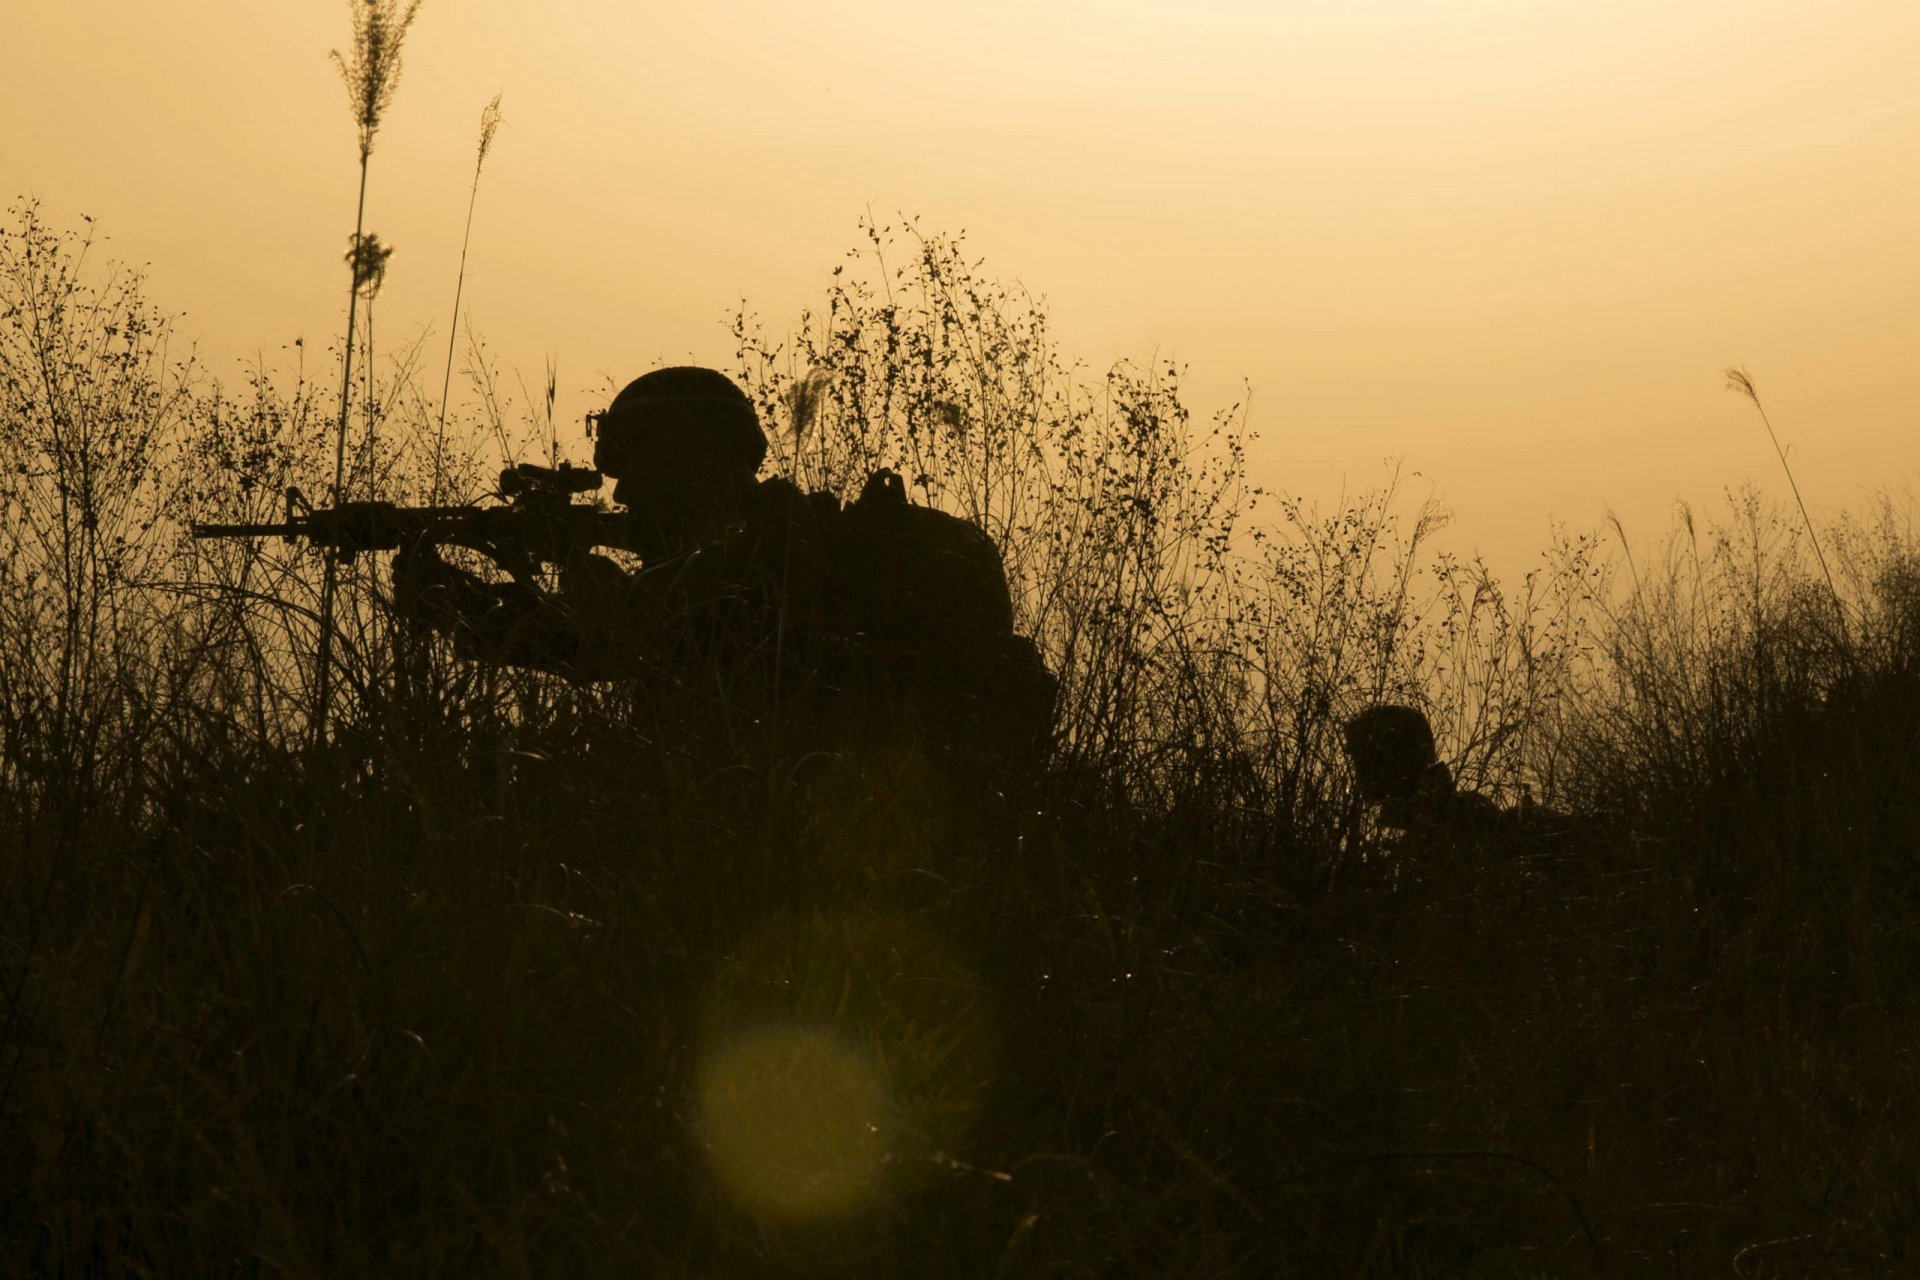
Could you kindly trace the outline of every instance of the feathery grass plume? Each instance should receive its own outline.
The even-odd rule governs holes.
[[[351,267],[354,290],[371,301],[383,284],[388,262],[393,252],[393,248],[380,242],[376,233],[369,232],[351,238],[349,247],[342,259]]]
[[[545,416],[549,437],[549,461],[551,466],[560,466],[560,460],[554,414],[554,409],[557,397],[557,358],[549,353],[546,364],[546,377],[544,391],[544,402]]]
[[[329,51],[347,89],[356,127],[360,169],[355,225],[348,259],[352,275],[336,439],[335,470],[331,498],[336,504],[342,497],[352,360],[359,299],[363,288],[364,216],[369,163],[374,137],[397,86],[403,42],[423,0],[409,0],[403,10],[395,0],[348,0],[354,35],[350,55]],[[331,693],[331,652],[337,565],[330,558],[324,571],[319,624],[320,636],[316,678],[314,740],[323,740]]]
[[[500,106],[502,94],[497,91],[495,96],[483,110],[481,120],[481,130],[477,144],[476,175],[483,165],[499,126],[504,121]]]
[[[478,183],[486,159],[503,118],[501,111],[501,93],[497,93],[482,111],[474,172],[471,185],[452,315],[450,320],[448,349],[443,382],[442,401],[436,430],[435,447],[435,482],[434,501],[438,501],[439,469],[444,447],[445,424],[455,343],[459,329],[459,312],[464,283]]]
[[[1850,639],[1844,605],[1829,567],[1816,530],[1805,505],[1785,453],[1750,375],[1743,368],[1730,366],[1724,370],[1728,389],[1743,395],[1755,405],[1781,463],[1833,601],[1843,640]]]
[[[541,402],[544,408],[543,422],[548,437],[547,448],[550,465],[559,466],[559,453],[557,427],[554,417],[554,410],[557,400],[557,358],[550,352],[546,357]],[[535,397],[522,376],[517,375],[523,399],[531,407],[535,402]],[[503,437],[503,456],[517,456],[518,450],[507,445]]]
[[[830,370],[814,368],[787,390],[786,398],[789,411],[791,432],[796,442],[804,438],[817,420],[822,398],[834,379]]]
[[[819,420],[822,406],[835,380],[833,370],[815,366],[785,390],[783,398],[787,412],[792,440],[794,479],[799,480],[804,459],[803,442]]]
[[[403,42],[423,0],[410,0],[402,10],[395,0],[348,0],[353,24],[352,52],[347,56],[335,50],[329,53],[339,69],[355,115],[361,159],[365,161],[371,153],[373,139],[397,86]]]

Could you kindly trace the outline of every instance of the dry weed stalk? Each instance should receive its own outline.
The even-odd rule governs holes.
[[[449,328],[449,337],[440,409],[436,428],[435,445],[436,470],[444,445],[445,425],[455,344],[459,328],[459,314],[464,285],[478,185],[484,164],[503,118],[500,107],[502,94],[497,93],[482,111],[476,157],[464,229],[456,288]],[[438,476],[431,501],[438,502]]]
[[[342,497],[353,349],[359,298],[364,287],[365,209],[368,168],[374,137],[397,86],[403,42],[423,0],[410,0],[402,9],[396,0],[350,0],[353,36],[350,55],[330,51],[348,92],[356,126],[360,168],[355,227],[348,256],[352,277],[337,430],[332,500],[337,503]],[[314,717],[314,739],[323,739],[331,694],[331,652],[337,567],[330,559],[324,571]]]
[[[1724,371],[1728,389],[1743,395],[1755,405],[1777,454],[1809,536],[1810,541],[1832,597],[1843,640],[1848,639],[1848,625],[1843,602],[1829,567],[1816,530],[1801,495],[1784,450],[1750,376],[1743,368],[1729,367]]]

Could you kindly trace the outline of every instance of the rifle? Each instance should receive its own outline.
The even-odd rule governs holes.
[[[539,562],[562,564],[597,545],[624,545],[626,515],[570,501],[573,495],[598,490],[604,479],[600,471],[564,464],[558,467],[517,464],[502,470],[496,496],[505,500],[503,505],[406,506],[379,500],[347,501],[323,509],[312,506],[297,487],[287,489],[285,519],[274,523],[194,523],[189,527],[193,538],[281,538],[307,541],[340,562],[362,552],[399,550],[431,543],[452,543],[486,553],[517,577],[531,574]]]

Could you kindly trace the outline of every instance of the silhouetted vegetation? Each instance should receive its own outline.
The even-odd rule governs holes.
[[[1898,1274],[1913,1265],[1920,1172],[1912,983],[1920,955],[1920,557],[1901,509],[1823,528],[1824,569],[1803,525],[1742,494],[1717,523],[1686,516],[1655,565],[1568,539],[1516,588],[1431,547],[1436,510],[1402,515],[1392,483],[1328,512],[1249,484],[1241,413],[1194,422],[1170,365],[1090,373],[1061,359],[1036,300],[991,282],[948,237],[876,227],[790,339],[739,317],[740,378],[776,441],[769,467],[850,498],[874,466],[897,467],[918,499],[978,520],[1005,552],[1020,618],[1063,681],[1051,763],[1015,801],[959,794],[910,752],[801,753],[711,681],[569,683],[475,664],[394,628],[375,561],[340,565],[329,732],[312,735],[325,570],[305,547],[188,541],[188,519],[272,519],[288,485],[405,500],[479,494],[487,470],[551,429],[501,399],[482,348],[447,425],[403,357],[347,386],[370,445],[338,454],[335,351],[310,376],[303,347],[227,389],[166,347],[166,315],[27,204],[0,234],[0,1196],[0,1270],[23,1274],[1701,1275]],[[1373,829],[1340,750],[1344,719],[1381,700],[1424,707],[1455,780],[1515,808],[1560,808],[1580,822],[1554,836],[1394,842]]]

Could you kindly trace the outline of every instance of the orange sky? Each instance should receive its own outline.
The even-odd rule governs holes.
[[[891,0],[655,6],[600,0],[426,0],[374,158],[367,225],[397,249],[379,309],[386,335],[446,331],[479,110],[500,89],[507,118],[482,182],[466,299],[475,325],[532,386],[557,357],[564,414],[584,413],[591,390],[665,360],[726,364],[728,311],[744,296],[777,328],[814,300],[867,208],[967,234],[990,272],[1045,293],[1068,352],[1093,364],[1152,352],[1188,363],[1194,408],[1204,413],[1252,382],[1258,480],[1323,499],[1376,480],[1383,458],[1402,456],[1458,514],[1451,544],[1482,547],[1509,570],[1546,541],[1551,516],[1591,528],[1611,506],[1639,539],[1659,533],[1676,496],[1707,502],[1744,478],[1784,487],[1751,406],[1722,389],[1721,367],[1744,362],[1758,382],[1815,509],[1833,510],[1915,478],[1920,352],[1920,7],[1907,0],[1830,3],[1460,0],[1222,0],[912,4]],[[38,194],[56,223],[96,215],[118,256],[151,264],[152,290],[222,374],[247,353],[340,330],[356,165],[348,107],[327,51],[348,43],[346,5],[325,0],[7,0],[0,105],[0,194]]]

